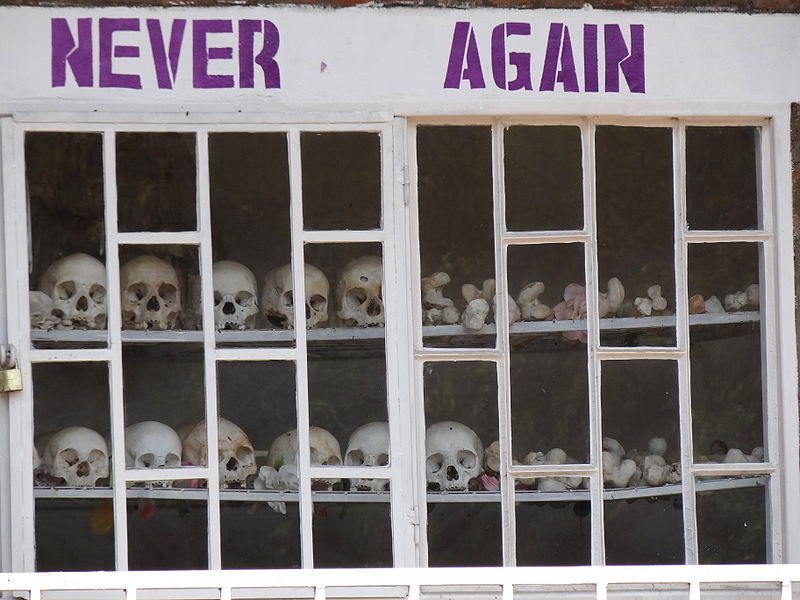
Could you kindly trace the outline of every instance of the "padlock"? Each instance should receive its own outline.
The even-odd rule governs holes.
[[[18,391],[22,390],[22,376],[20,368],[8,369],[0,370],[0,393],[4,393]]]

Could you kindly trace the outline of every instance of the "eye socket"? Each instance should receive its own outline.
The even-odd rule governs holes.
[[[168,468],[175,468],[180,466],[180,457],[174,454],[170,453],[165,457],[165,463]]]
[[[106,295],[106,288],[100,285],[96,284],[90,288],[89,295],[95,303],[99,303],[105,299]]]
[[[458,463],[463,467],[467,469],[471,469],[475,467],[477,463],[477,459],[476,455],[472,452],[468,450],[462,450],[458,452],[457,457]]]
[[[220,304],[222,301],[222,296],[218,291],[214,291],[214,302],[215,306]]]
[[[362,466],[364,462],[364,453],[360,450],[353,450],[347,454],[346,461],[348,466]]]
[[[247,307],[255,305],[255,296],[251,293],[247,291],[239,291],[236,295],[235,302],[241,306]]]
[[[151,453],[145,453],[139,457],[139,461],[142,467],[147,468],[152,468],[154,461],[154,455]]]
[[[236,449],[236,458],[240,463],[248,465],[254,462],[253,459],[253,451],[249,448],[243,446]]]
[[[130,302],[140,302],[148,296],[148,289],[147,285],[143,282],[131,284],[125,291],[125,295]]]
[[[59,300],[69,300],[75,294],[76,290],[76,286],[74,281],[66,281],[61,283],[57,286],[55,290],[55,294]]]
[[[162,283],[158,291],[158,296],[162,299],[167,303],[171,303],[176,301],[178,292],[177,288],[173,285],[168,283]]]
[[[443,461],[443,456],[438,453],[428,456],[426,463],[427,463],[427,468],[430,473],[436,473],[440,471],[442,467]]]
[[[292,307],[294,303],[293,298],[293,293],[291,290],[282,294],[281,298],[281,302],[283,306],[288,307]]]
[[[389,464],[389,455],[384,453],[379,455],[377,460],[378,466],[385,466]]]
[[[314,311],[319,311],[324,309],[327,305],[327,301],[325,297],[321,295],[313,295],[309,300],[309,304]]]
[[[79,461],[79,457],[77,451],[71,448],[63,449],[59,454],[60,459],[64,461],[68,466],[73,466]]]

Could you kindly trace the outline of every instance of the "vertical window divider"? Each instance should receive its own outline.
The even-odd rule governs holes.
[[[677,348],[682,355],[678,362],[678,387],[680,442],[680,455],[682,479],[682,509],[685,564],[699,564],[697,527],[695,482],[692,470],[694,458],[691,392],[691,368],[689,356],[690,336],[688,313],[688,245],[685,236],[688,226],[686,218],[687,212],[686,183],[686,124],[679,122],[673,126],[673,169],[675,296],[676,334]]]
[[[203,347],[205,391],[205,407],[206,421],[208,477],[207,481],[208,563],[210,569],[221,569],[221,537],[219,475],[217,452],[218,442],[218,421],[219,417],[217,383],[216,336],[214,321],[213,280],[213,263],[210,196],[208,130],[202,129],[196,132],[197,160],[196,176],[198,228],[200,233],[199,257],[201,282]]]
[[[503,560],[504,566],[512,567],[516,566],[515,508],[514,503],[514,478],[507,472],[511,464],[511,401],[509,341],[509,305],[507,299],[511,297],[508,291],[505,207],[504,156],[504,123],[495,121],[492,128],[493,154],[492,164],[494,187],[494,199],[493,203],[495,235],[495,259],[496,281],[495,316],[497,349],[503,356],[496,361],[498,396],[498,418],[501,470],[501,509]]]
[[[106,243],[107,303],[108,311],[107,326],[111,360],[108,364],[110,393],[111,438],[112,442],[111,454],[113,469],[112,480],[115,557],[116,570],[128,571],[127,512],[124,440],[124,412],[123,367],[121,329],[121,305],[118,222],[118,209],[116,167],[116,144],[115,131],[111,129],[103,130],[103,167]]]
[[[304,312],[295,313],[295,344],[297,354],[296,367],[296,408],[298,439],[299,505],[301,536],[301,568],[313,568],[313,500],[311,494],[311,480],[307,475],[310,470],[310,450],[307,347],[307,332]],[[296,311],[305,298],[304,267],[304,238],[301,145],[299,129],[290,129],[288,133],[290,191],[291,257],[293,284]]]
[[[581,127],[583,140],[582,151],[583,174],[584,227],[591,241],[584,243],[585,277],[587,304],[587,333],[588,339],[587,358],[589,405],[589,439],[590,461],[595,470],[590,480],[591,514],[591,556],[593,565],[605,565],[605,555],[602,455],[602,415],[600,391],[601,363],[597,355],[600,344],[599,319],[597,315],[598,293],[594,275],[598,268],[597,250],[595,152],[595,140],[596,122],[592,119],[587,119]]]

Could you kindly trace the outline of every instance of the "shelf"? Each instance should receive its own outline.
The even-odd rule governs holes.
[[[361,328],[314,329],[306,331],[310,349],[326,349],[329,343],[351,342],[356,346],[378,341],[382,347],[386,329],[380,327]],[[217,344],[221,346],[263,345],[272,346],[292,346],[295,333],[291,330],[247,330],[243,331],[222,331],[216,333]],[[31,339],[39,347],[81,344],[107,344],[107,330],[31,330]],[[422,337],[449,341],[448,346],[471,346],[496,334],[496,325],[488,324],[478,333],[468,332],[460,325],[423,326]],[[202,344],[203,332],[198,330],[154,331],[125,330],[120,333],[124,343],[145,344],[168,342]],[[609,318],[600,320],[600,329],[605,332],[622,332],[632,330],[653,330],[675,328],[676,316],[653,316],[636,318]],[[559,334],[566,331],[580,331],[586,329],[586,320],[518,322],[511,325],[510,332],[512,336],[551,334]],[[759,322],[760,312],[749,311],[745,312],[689,315],[690,327],[701,327],[726,326]]]
[[[208,495],[206,489],[188,488],[151,488],[138,487],[126,489],[127,499],[149,498],[160,500],[206,500]],[[299,502],[298,491],[267,491],[246,489],[242,490],[220,490],[220,501],[259,502]],[[313,502],[338,503],[382,503],[390,501],[390,492],[340,491],[312,491]],[[628,500],[680,495],[682,491],[682,484],[668,484],[664,486],[610,489],[603,491],[604,500]],[[34,488],[34,497],[38,499],[86,499],[111,498],[113,494],[112,488],[40,488]],[[590,491],[585,489],[571,491],[549,492],[530,490],[517,490],[514,497],[516,502],[570,502],[590,500]],[[428,503],[477,503],[500,502],[500,492],[465,491],[461,492],[427,492]],[[719,490],[758,487],[764,487],[769,479],[765,474],[750,477],[730,478],[697,481],[696,488],[697,492],[710,492]]]

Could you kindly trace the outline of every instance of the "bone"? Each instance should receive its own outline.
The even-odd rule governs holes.
[[[598,311],[600,319],[609,315],[615,316],[625,297],[625,291],[621,281],[615,277],[609,280],[607,284],[607,292],[599,294]]]
[[[444,287],[451,281],[449,274],[442,272],[437,272],[428,277],[421,279],[422,304],[424,309],[436,308],[440,309],[455,306],[452,300],[443,296]]]
[[[649,298],[637,297],[634,301],[634,305],[638,311],[642,316],[651,316],[653,309],[653,301]]]
[[[759,284],[750,284],[745,290],[746,301],[745,306],[748,308],[758,308],[760,304],[760,289]]]
[[[552,318],[553,312],[551,308],[539,301],[539,298],[544,291],[545,287],[544,282],[535,282],[526,284],[521,291],[517,299],[517,305],[519,306],[521,318],[526,321],[540,320],[544,320]]]
[[[726,312],[722,304],[716,296],[712,296],[705,300],[705,309],[706,313],[724,313]]]
[[[739,291],[734,294],[729,294],[724,297],[724,307],[727,312],[734,312],[742,310],[745,306],[747,301],[746,295],[744,291]]]
[[[465,329],[475,332],[479,331],[484,327],[489,311],[489,305],[487,301],[482,298],[476,298],[468,303],[466,309],[462,315],[461,321]]]
[[[53,314],[54,304],[50,296],[43,292],[39,291],[29,291],[30,324],[32,329],[50,330],[57,326],[62,320]]]
[[[667,306],[667,300],[661,296],[662,290],[661,285],[657,284],[648,287],[648,296],[651,300],[652,304],[652,311],[662,311],[666,310]]]
[[[689,314],[701,314],[706,312],[705,302],[702,295],[697,294],[690,297],[688,301],[688,308]]]

